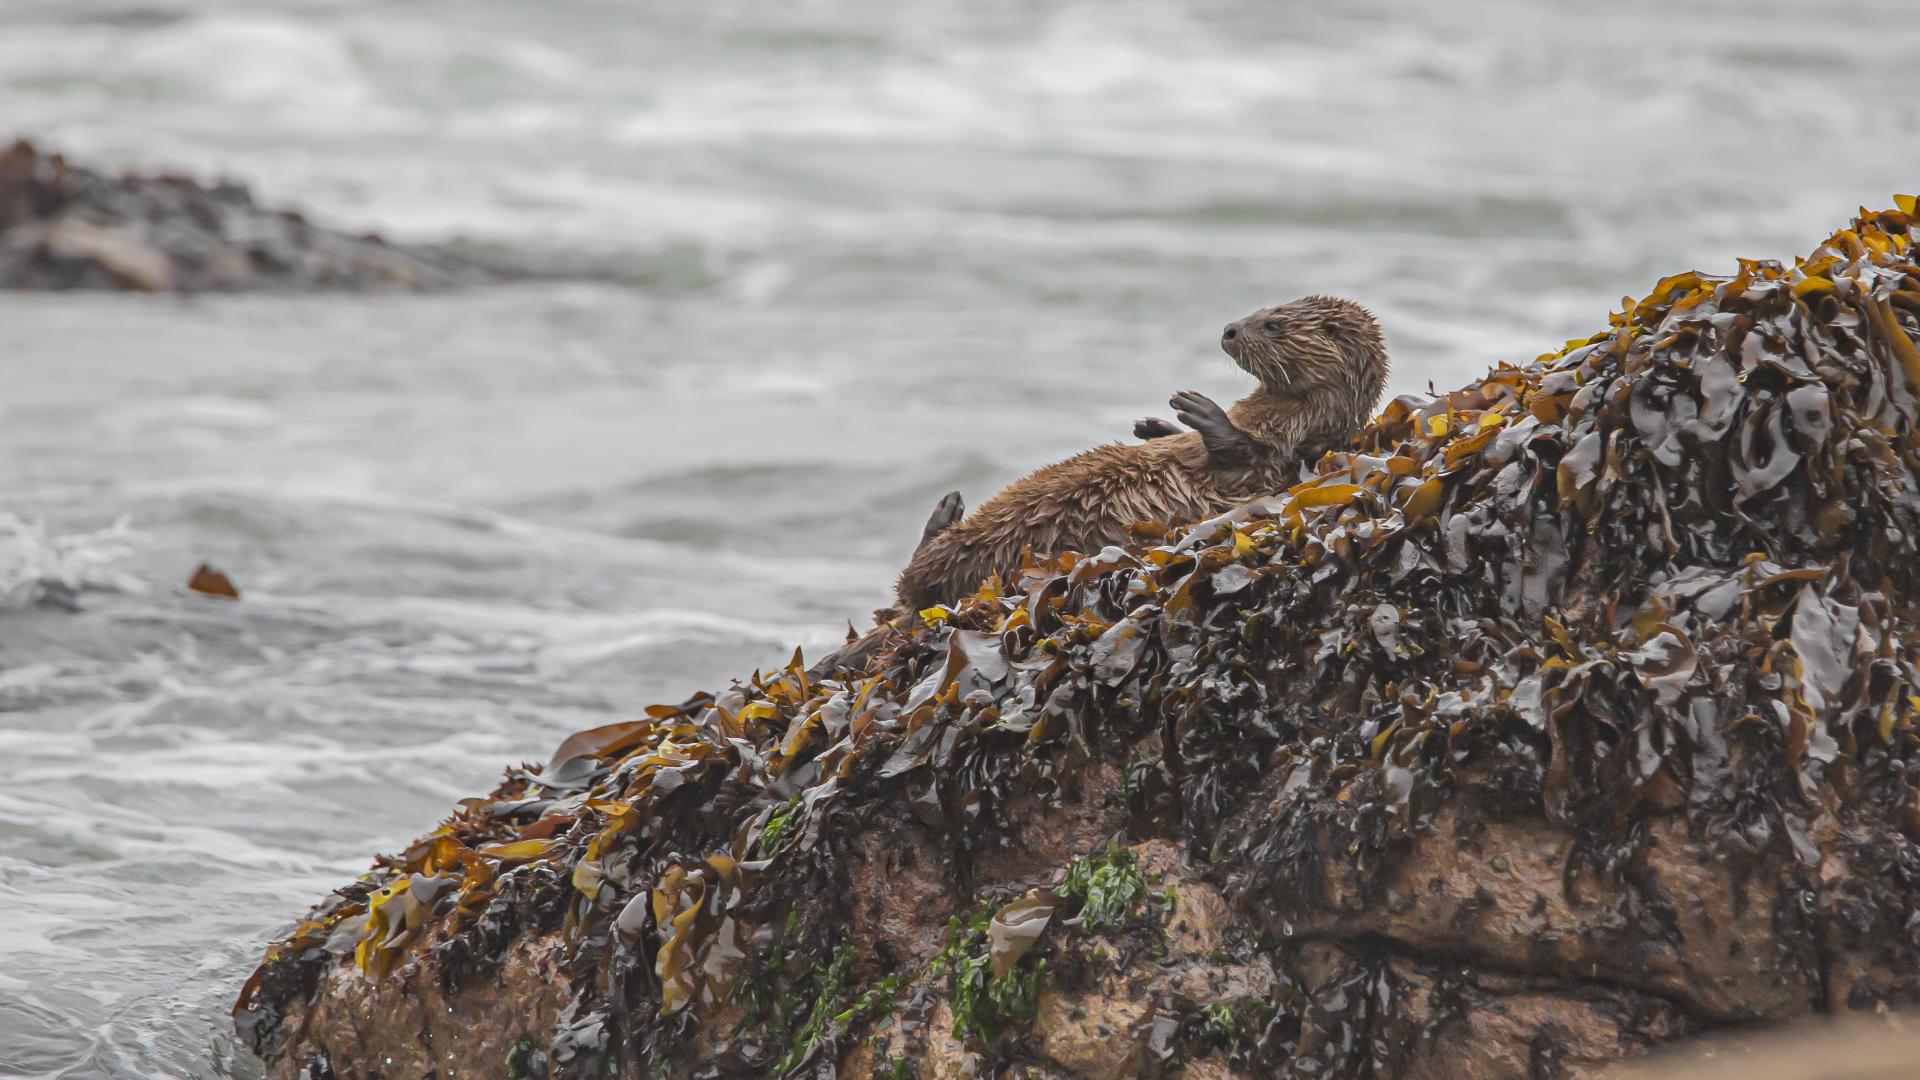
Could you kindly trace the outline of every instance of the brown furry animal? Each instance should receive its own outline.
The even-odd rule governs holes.
[[[967,594],[994,572],[1011,581],[1027,548],[1038,554],[1092,550],[1125,540],[1127,526],[1137,521],[1188,521],[1212,516],[1295,484],[1300,466],[1354,437],[1384,388],[1389,364],[1378,324],[1364,308],[1346,299],[1310,296],[1242,318],[1224,329],[1221,347],[1261,384],[1227,411],[1195,391],[1181,391],[1170,402],[1190,433],[1158,418],[1138,421],[1134,433],[1151,441],[1141,445],[1108,444],[1041,469],[1002,490],[964,519],[958,492],[943,498],[898,585],[899,602],[910,612]]]

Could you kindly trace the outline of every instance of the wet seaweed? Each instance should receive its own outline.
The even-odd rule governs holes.
[[[1023,1028],[1033,1021],[1046,972],[1044,958],[1023,962],[1019,956],[1003,962],[991,932],[967,926],[956,920],[951,930],[950,943],[935,965],[945,969],[954,1022],[951,1034],[957,1039],[990,1042],[1006,1030]]]
[[[886,957],[849,938],[848,856],[863,833],[909,822],[935,836],[956,913],[972,900],[979,864],[1019,840],[1022,800],[1053,800],[1102,762],[1118,769],[1136,835],[1174,838],[1275,942],[1286,976],[1265,1006],[1180,1021],[1201,1044],[1307,1075],[1360,1076],[1390,1065],[1379,1025],[1404,965],[1364,954],[1302,976],[1287,935],[1332,901],[1397,910],[1388,872],[1446,807],[1472,806],[1471,823],[1542,819],[1576,838],[1565,880],[1639,884],[1655,821],[1678,816],[1689,835],[1734,865],[1785,865],[1795,885],[1758,917],[1782,928],[1777,941],[1884,940],[1888,968],[1853,981],[1849,1008],[1910,999],[1920,891],[1916,541],[1920,536],[1920,281],[1913,199],[1868,213],[1793,264],[1743,260],[1732,275],[1678,274],[1623,304],[1604,330],[1437,399],[1401,398],[1300,486],[1214,519],[1031,565],[1020,578],[876,628],[846,664],[809,670],[798,655],[783,669],[569,739],[547,764],[525,767],[313,913],[271,951],[235,1006],[248,1045],[271,1058],[284,1036],[276,1026],[346,954],[372,978],[432,949],[450,980],[471,979],[528,932],[561,934],[573,967],[571,1014],[600,1018],[606,1059],[630,1075],[704,1056],[733,1070],[808,1074],[938,963],[962,1038],[984,1044],[1031,1018],[1044,958],[1032,948],[1058,913],[1098,927],[1149,898],[1118,861],[1062,867],[1052,889],[988,907],[1005,917],[955,934],[939,956]],[[1783,977],[1823,978],[1811,944],[1777,956]],[[1815,880],[1832,858],[1860,869],[1839,888]],[[809,1008],[771,1004],[804,991]]]
[[[1079,903],[1078,910],[1072,921],[1082,930],[1091,932],[1124,924],[1142,905],[1162,912],[1172,909],[1173,901],[1169,896],[1154,892],[1132,853],[1124,848],[1116,847],[1097,855],[1075,861],[1055,892],[1061,900]]]

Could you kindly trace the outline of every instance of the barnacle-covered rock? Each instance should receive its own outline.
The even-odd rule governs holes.
[[[1402,399],[1293,491],[1128,547],[1060,559],[875,633],[858,662],[787,669],[579,735],[325,902],[272,948],[235,1006],[241,1032],[281,1076],[1111,1076],[1183,1069],[1193,1076],[1576,1076],[1692,1033],[1820,1013],[1901,1008],[1920,998],[1919,479],[1920,281],[1914,202],[1862,216],[1805,259],[1667,278],[1596,334],[1433,401]]]
[[[297,212],[260,207],[245,186],[226,182],[210,185],[174,175],[110,177],[38,150],[22,139],[0,150],[0,289],[102,289],[152,292],[287,289],[416,290],[486,282],[498,275],[436,249],[391,244],[376,235],[352,235],[313,224]]]

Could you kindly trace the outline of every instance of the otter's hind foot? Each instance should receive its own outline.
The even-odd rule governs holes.
[[[936,535],[962,520],[965,515],[965,504],[960,492],[955,490],[942,497],[926,524],[921,542],[922,546]]]
[[[1170,421],[1155,417],[1146,417],[1135,421],[1133,432],[1137,438],[1147,440],[1179,434],[1181,429]]]

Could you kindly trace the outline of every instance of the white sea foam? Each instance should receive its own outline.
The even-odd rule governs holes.
[[[375,95],[347,37],[307,19],[267,12],[205,15],[156,28],[133,39],[120,57],[126,76],[142,79],[165,92],[252,108],[341,110],[364,107]]]
[[[139,591],[144,587],[138,580],[112,567],[128,556],[142,537],[124,517],[107,528],[86,533],[51,534],[43,523],[0,510],[0,612],[21,610],[43,602],[68,600],[87,591]]]

